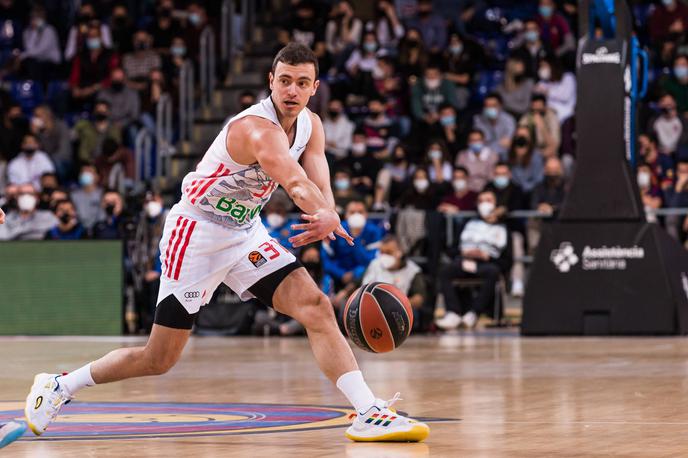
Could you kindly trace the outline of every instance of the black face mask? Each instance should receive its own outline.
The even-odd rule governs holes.
[[[23,148],[23,152],[28,156],[30,157],[34,155],[34,154],[37,150],[38,149],[34,148],[30,147],[32,148]]]
[[[137,50],[145,50],[149,47],[147,42],[137,42],[136,44],[135,42],[134,48]]]
[[[95,113],[94,116],[95,121],[100,122],[105,121],[108,119],[108,115],[107,115],[103,113]]]
[[[48,200],[50,200],[51,193],[52,194],[55,190],[57,188],[49,187],[43,187],[42,189],[42,193],[43,199]]]
[[[23,117],[19,116],[20,117],[14,117],[10,119],[10,123],[11,123],[13,129],[19,130],[23,129],[26,125],[26,121]]]
[[[370,114],[375,117],[376,117],[380,116],[383,112],[384,111],[370,111]]]
[[[333,119],[338,117],[340,113],[339,111],[333,110],[328,110],[328,116]]]
[[[312,271],[317,272],[321,270],[321,264],[320,262],[312,261],[302,261],[303,266],[309,271]]]
[[[68,213],[62,213],[59,217],[60,222],[66,225],[67,224],[72,220],[72,216]]]
[[[514,139],[514,145],[518,147],[525,147],[529,145],[529,139],[523,136],[519,136]]]
[[[396,164],[400,164],[404,162],[405,161],[405,157],[396,157],[396,155],[393,159],[393,162]]]
[[[124,89],[124,85],[123,81],[112,81],[111,86],[112,90],[116,92],[120,92]]]
[[[247,109],[251,107],[253,105],[251,104],[241,104],[240,106],[240,110],[242,111]]]
[[[107,205],[104,210],[107,216],[110,217],[114,215],[115,206],[111,204],[109,205]]]
[[[545,175],[545,181],[550,185],[556,185],[560,182],[561,178],[561,176],[557,175]]]

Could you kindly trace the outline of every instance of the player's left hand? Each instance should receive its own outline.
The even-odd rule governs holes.
[[[0,210],[0,224],[4,224],[5,218],[5,214],[1,208]]]

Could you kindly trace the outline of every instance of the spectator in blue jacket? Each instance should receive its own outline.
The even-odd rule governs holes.
[[[70,200],[63,200],[56,203],[54,213],[58,221],[56,225],[45,234],[45,240],[77,240],[86,238],[86,231],[77,218],[76,208]]]
[[[270,236],[277,241],[284,247],[292,251],[294,250],[289,238],[297,233],[291,229],[291,225],[299,222],[287,218],[287,209],[283,202],[277,200],[273,200],[266,206],[263,218],[263,222]]]
[[[370,262],[376,257],[377,247],[384,234],[384,230],[380,227],[367,219],[367,210],[365,204],[361,201],[353,200],[346,206],[345,219],[343,226],[351,235],[354,239],[354,245],[350,246],[344,239],[337,238],[333,241],[327,241],[323,244],[322,253],[322,259],[325,272],[333,277],[339,289],[353,289],[361,280]]]

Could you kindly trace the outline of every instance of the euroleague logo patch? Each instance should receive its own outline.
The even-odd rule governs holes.
[[[248,254],[248,258],[251,263],[256,267],[259,267],[267,263],[267,259],[259,252],[257,251],[253,251]]]

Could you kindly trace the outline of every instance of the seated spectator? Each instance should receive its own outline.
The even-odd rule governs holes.
[[[134,34],[135,30],[134,25],[134,20],[129,13],[126,5],[122,4],[114,4],[112,11],[112,15],[110,20],[111,26],[111,31],[113,43],[113,50],[120,55],[123,55],[132,51],[132,47],[131,38]]]
[[[416,121],[426,130],[431,127],[436,126],[439,121],[439,112],[442,105],[448,104],[458,109],[459,105],[456,95],[455,89],[452,83],[443,78],[439,66],[432,64],[424,70],[424,78],[418,81],[413,85],[411,93],[411,112]]]
[[[102,38],[102,48],[112,49],[112,39],[110,29],[108,25],[100,22],[96,16],[96,12],[93,4],[85,2],[81,5],[74,24],[70,29],[64,55],[66,62],[71,61],[84,47],[88,40],[88,34],[89,28],[94,27],[99,31],[98,36]]]
[[[206,8],[203,5],[200,1],[192,1],[188,3],[186,10],[187,24],[183,27],[184,33],[184,40],[187,45],[188,53],[189,57],[194,60],[197,60],[200,55],[200,37],[205,28],[209,26],[209,20]]]
[[[412,175],[416,168],[410,161],[407,155],[405,148],[401,145],[396,145],[392,154],[391,161],[384,164],[377,177],[376,183],[373,210],[382,210],[388,207],[396,207],[400,197],[407,187]]]
[[[323,26],[317,13],[314,4],[310,2],[302,1],[295,5],[295,12],[288,24],[288,28],[293,36],[293,41],[300,43],[312,49],[317,39],[322,41],[323,37]]]
[[[535,149],[531,136],[531,131],[526,127],[520,127],[517,128],[508,157],[509,164],[511,169],[512,181],[520,187],[525,194],[529,196],[536,186],[543,180],[544,174],[544,161],[542,156],[539,151]]]
[[[656,136],[652,132],[648,134],[642,134],[638,136],[638,147],[639,160],[650,166],[653,174],[656,178],[660,187],[663,191],[672,187],[674,183],[674,160],[672,155],[659,152],[658,141]]]
[[[544,178],[542,182],[536,186],[532,194],[531,201],[531,208],[545,214],[552,215],[558,211],[564,199],[566,190],[563,169],[561,162],[557,157],[547,158],[544,167]]]
[[[685,118],[688,114],[688,55],[680,54],[674,58],[673,65],[673,74],[663,79],[660,85],[661,89],[666,93],[671,94],[676,102],[678,113]]]
[[[676,177],[675,182],[671,188],[667,189],[665,193],[666,199],[666,206],[672,208],[688,208],[688,161],[680,160],[676,167]],[[667,232],[682,243],[685,243],[688,238],[688,216],[670,215],[666,217],[666,224]]]
[[[371,82],[371,74],[378,68],[378,61],[379,45],[374,32],[365,32],[361,43],[350,55],[345,64],[346,71],[354,81],[354,87],[357,89],[355,93],[362,93],[361,89],[364,84]]]
[[[458,167],[453,170],[452,191],[444,196],[437,210],[447,214],[455,214],[461,211],[472,211],[476,210],[477,193],[469,189],[468,182],[469,174],[468,170],[463,167]]]
[[[408,186],[399,199],[398,204],[398,208],[403,209],[412,209],[430,211],[436,210],[441,200],[444,187],[430,182],[427,171],[427,169],[419,168],[414,171],[411,182],[412,186]]]
[[[384,234],[383,229],[367,219],[367,210],[363,201],[352,201],[346,206],[345,221],[341,224],[354,239],[354,245],[350,246],[344,239],[326,240],[323,244],[321,255],[325,272],[333,277],[339,288],[352,292],[360,282],[368,265],[376,255],[378,244]]]
[[[457,113],[455,108],[450,105],[444,105],[440,107],[439,115],[439,119],[443,139],[447,146],[448,152],[451,157],[458,153],[461,144],[464,144],[467,133],[464,128],[460,128],[457,122]],[[467,126],[465,122],[463,126]]]
[[[110,78],[110,87],[102,89],[98,92],[96,99],[99,101],[106,101],[111,109],[111,121],[121,129],[126,127],[138,120],[140,113],[140,98],[138,93],[127,86],[126,76],[122,68],[119,67],[112,70]]]
[[[658,44],[672,40],[675,36],[684,33],[688,30],[688,7],[682,2],[678,0],[664,0],[656,5],[651,14],[649,20],[649,32],[651,43]]]
[[[526,65],[523,59],[517,56],[510,56],[506,63],[504,78],[503,82],[497,87],[496,91],[502,97],[504,109],[517,118],[523,115],[528,109],[530,104],[533,91],[535,85],[534,80],[526,75]]]
[[[381,167],[379,161],[368,152],[367,142],[367,138],[363,130],[356,130],[353,135],[350,155],[345,159],[339,162],[339,166],[347,168],[351,171],[351,184],[354,190],[364,196],[370,196],[372,201],[373,188],[378,172]]]
[[[333,185],[333,194],[335,202],[335,209],[339,214],[343,214],[346,208],[351,201],[360,201],[364,198],[353,188],[351,180],[351,171],[344,167],[340,167],[335,170]]]
[[[398,135],[395,121],[386,114],[386,108],[383,101],[378,98],[371,98],[368,103],[368,108],[369,114],[364,118],[362,127],[366,134],[367,147],[369,152],[373,154],[376,159],[381,160],[389,158],[392,149],[398,140]]]
[[[42,148],[55,164],[58,173],[61,179],[65,180],[70,173],[73,162],[73,153],[69,128],[65,121],[55,116],[51,108],[47,105],[40,105],[34,109],[33,116],[31,119],[30,127],[31,133],[36,136]]]
[[[86,231],[77,219],[76,210],[73,203],[67,199],[56,203],[54,211],[55,216],[58,222],[55,226],[46,232],[44,238],[47,240],[77,240],[86,238]]]
[[[173,17],[174,13],[174,0],[164,0],[159,2],[155,22],[151,29],[151,33],[153,41],[153,48],[161,53],[172,51],[171,48],[174,46],[173,41],[175,37],[179,37],[182,33],[181,27],[178,21]],[[129,37],[133,36],[130,33]]]
[[[536,87],[535,91],[546,96],[548,106],[552,108],[557,114],[560,124],[562,124],[569,118],[575,114],[577,88],[576,78],[571,72],[564,72],[560,59],[549,56],[540,61],[538,72],[539,82]]]
[[[382,100],[386,108],[386,114],[398,122],[401,136],[407,135],[410,128],[405,106],[406,92],[406,87],[401,77],[396,70],[396,61],[389,56],[379,57],[377,71],[372,74],[373,82],[374,95]]]
[[[76,109],[84,109],[94,100],[96,93],[102,88],[110,85],[109,77],[112,71],[119,63],[119,58],[117,54],[104,47],[101,35],[101,29],[97,26],[89,26],[86,37],[85,47],[77,55],[72,62],[71,71],[69,81],[73,101]]]
[[[391,52],[395,52],[400,39],[404,36],[404,27],[398,17],[395,9],[394,2],[387,0],[382,0],[377,2],[375,10],[375,19],[369,23],[370,29],[375,30],[377,41],[381,47]]]
[[[29,27],[24,30],[23,35],[23,47],[24,51],[20,54],[21,64],[20,74],[21,78],[41,81],[45,82],[55,77],[55,72],[61,61],[61,54],[60,43],[56,29],[46,21],[46,12],[44,8],[39,6],[34,6],[31,12]]]
[[[28,183],[19,185],[16,189],[16,208],[11,204],[5,218],[5,224],[0,225],[0,241],[29,240],[40,240],[44,238],[45,233],[55,225],[57,221],[54,215],[50,211],[37,209],[38,199],[36,190],[32,184]],[[11,197],[13,193],[11,190],[5,193]]]
[[[264,207],[263,218],[263,222],[271,237],[284,247],[294,252],[294,249],[289,239],[296,233],[291,229],[291,225],[299,222],[287,218],[287,208],[279,201],[271,201]]]
[[[417,8],[417,16],[407,22],[410,28],[418,29],[431,54],[439,54],[447,47],[447,24],[446,19],[433,12],[433,4],[432,0],[419,0]]]
[[[526,76],[533,79],[538,78],[538,69],[540,61],[550,54],[550,51],[542,39],[538,22],[534,19],[525,20],[524,26],[524,30],[520,37],[516,40],[517,45],[510,55],[521,58],[526,63]]]
[[[139,30],[134,34],[133,41],[133,51],[124,55],[122,61],[122,67],[128,80],[128,86],[140,92],[144,91],[146,87],[148,78],[152,70],[162,68],[162,61],[160,55],[152,49],[152,37],[144,30]]]
[[[326,23],[325,36],[327,50],[333,57],[336,67],[341,70],[344,63],[354,48],[358,46],[361,41],[363,30],[363,22],[356,16],[351,2],[346,0],[341,0],[334,5],[332,10],[331,19]]]
[[[659,143],[659,153],[672,155],[677,152],[680,146],[688,145],[688,124],[684,118],[678,115],[677,106],[674,97],[669,94],[663,94],[658,101],[658,106],[660,111],[660,115],[650,121],[651,130],[655,132]]]
[[[511,170],[509,164],[505,162],[500,162],[495,165],[493,179],[485,186],[485,190],[489,190],[495,194],[497,200],[495,212],[498,218],[502,219],[507,213],[517,210],[525,210],[529,208],[530,204],[522,190],[512,179]]]
[[[641,162],[637,167],[637,181],[641,197],[648,220],[651,222],[657,221],[653,211],[661,207],[662,207],[662,193],[657,181],[657,178],[653,175],[651,167],[647,164]]]
[[[531,100],[529,111],[522,116],[519,122],[519,126],[526,126],[531,132],[535,132],[535,147],[540,151],[544,158],[548,158],[557,155],[561,142],[561,130],[558,118],[556,112],[547,106],[546,96],[540,94],[534,94]]]
[[[168,84],[161,70],[157,69],[152,70],[146,83],[146,87],[141,94],[141,110],[143,114],[141,118],[142,121],[147,128],[153,132],[155,131],[155,119],[157,115],[157,104],[163,94],[168,91]]]
[[[567,54],[575,51],[575,40],[568,23],[564,17],[556,11],[557,7],[554,0],[539,0],[539,14],[536,19],[540,29],[540,35],[548,47],[553,50],[554,54],[560,58]]]
[[[495,300],[495,287],[501,275],[507,272],[511,265],[511,251],[509,247],[509,236],[506,226],[499,221],[495,213],[496,197],[491,191],[482,191],[478,197],[478,206],[479,218],[471,219],[461,232],[459,245],[460,255],[452,260],[450,264],[440,269],[439,276],[439,287],[444,297],[446,312],[444,316],[436,321],[438,327],[445,330],[455,329],[462,323],[469,328],[473,328],[482,312],[491,311]],[[453,281],[459,278],[478,278],[482,281],[477,298],[469,304],[460,303]]]
[[[0,68],[11,66],[17,51],[22,47],[20,30],[22,29],[25,17],[25,12],[21,10],[26,7],[13,0],[4,0],[0,5],[0,16],[2,19],[2,27],[0,27]]]
[[[96,103],[93,111],[92,120],[83,119],[77,122],[73,129],[78,143],[77,152],[77,159],[82,162],[87,163],[91,163],[102,154],[102,147],[106,138],[111,138],[121,145],[121,130],[111,122],[110,106],[108,102],[101,100]]]
[[[51,205],[50,207],[52,193],[59,188],[59,182],[58,178],[56,174],[52,172],[46,172],[41,176],[40,181],[40,186],[39,201],[36,207],[41,210],[51,210]]]
[[[434,140],[427,144],[424,161],[430,180],[434,183],[440,184],[451,181],[452,175],[452,166],[446,145],[440,140]]]
[[[8,183],[20,185],[27,183],[32,184],[35,189],[40,190],[40,179],[43,174],[55,172],[55,167],[47,154],[39,149],[39,143],[37,137],[32,134],[26,134],[23,139],[20,153],[17,157],[10,161],[7,168]]]
[[[363,276],[362,283],[381,282],[392,284],[407,296],[414,312],[414,322],[420,322],[420,310],[426,303],[428,296],[428,285],[420,267],[414,262],[406,257],[402,251],[397,237],[391,234],[385,236],[381,241],[377,257],[372,260]]]
[[[103,196],[101,206],[106,216],[94,225],[93,232],[93,238],[100,240],[115,240],[122,239],[123,235],[122,220],[122,215],[124,208],[122,197],[117,191],[106,191]]]
[[[477,70],[483,64],[484,58],[484,54],[481,47],[474,42],[454,32],[450,37],[448,46],[443,55],[443,62],[445,63],[444,74],[444,78],[454,84],[458,103],[457,110],[462,110],[466,108],[470,100],[472,87]]]
[[[134,186],[135,163],[134,152],[125,146],[120,144],[113,138],[104,138],[101,150],[101,155],[95,159],[95,165],[105,187],[124,193]]]
[[[468,148],[458,154],[455,164],[458,167],[463,167],[468,171],[469,179],[469,189],[475,192],[480,192],[491,179],[495,164],[500,160],[498,154],[486,145],[484,133],[480,130],[472,129],[468,136]]]
[[[429,54],[421,36],[421,32],[415,28],[407,28],[405,36],[401,42],[399,48],[398,61],[399,65],[398,71],[402,76],[404,80],[413,83],[417,83],[417,79],[422,77],[424,70],[428,64],[429,58]]]
[[[19,154],[24,136],[29,132],[29,124],[23,114],[21,106],[14,102],[10,102],[4,114],[2,126],[0,126],[0,158],[10,161]]]
[[[482,112],[474,116],[473,124],[473,128],[483,132],[485,144],[493,151],[504,157],[509,149],[516,125],[513,117],[502,109],[502,99],[500,95],[496,93],[491,93],[484,99]]]
[[[325,150],[331,162],[338,160],[345,159],[351,146],[352,138],[355,127],[353,122],[350,121],[346,114],[342,101],[338,99],[330,99],[328,106],[327,115],[323,121],[323,127],[326,141]]]
[[[97,222],[104,219],[105,215],[101,206],[103,191],[99,184],[99,177],[95,167],[92,165],[86,164],[81,167],[79,178],[79,185],[81,186],[72,193],[72,202],[74,203],[78,218],[89,232]]]

